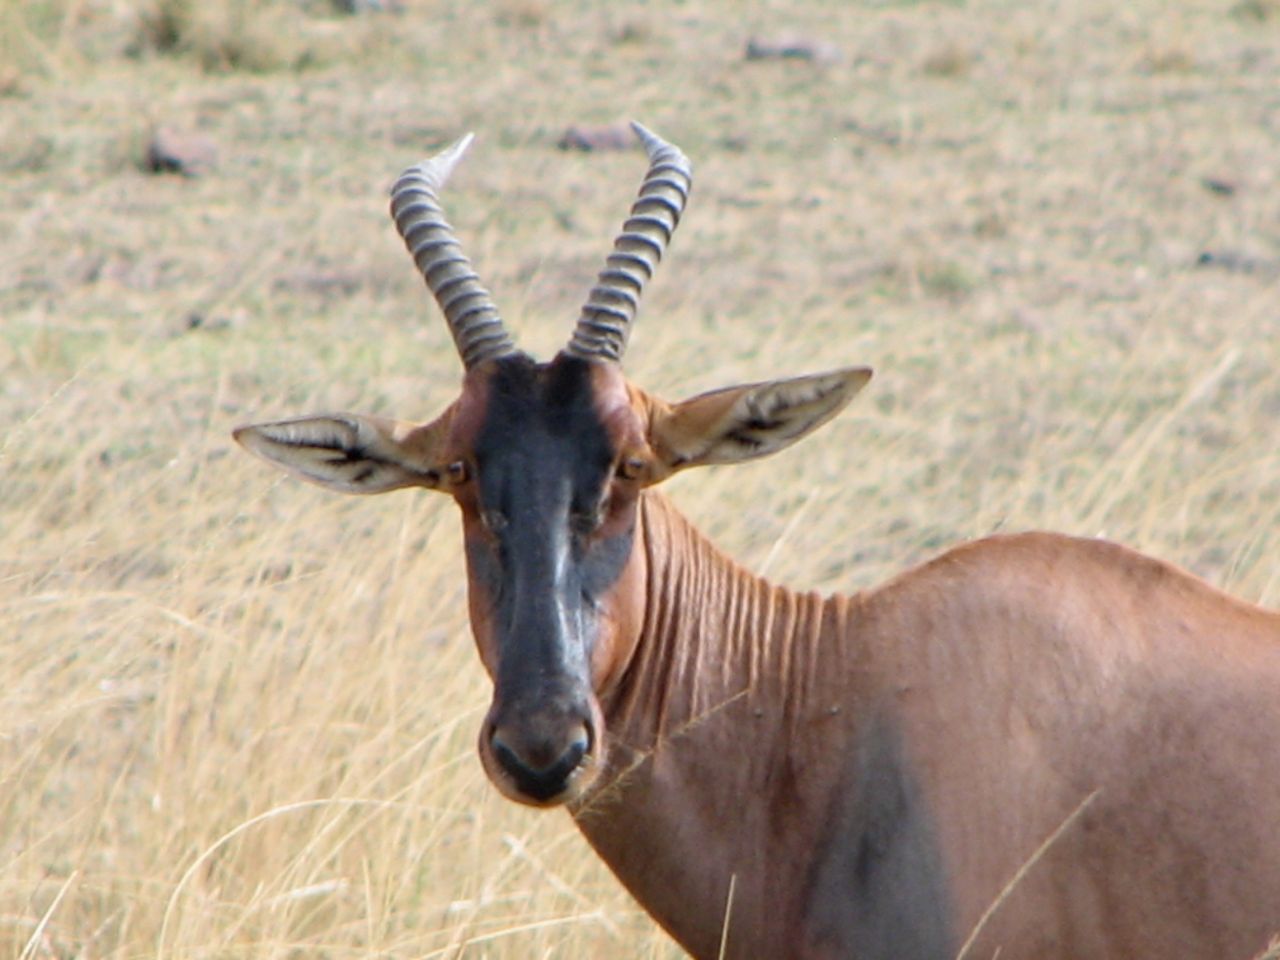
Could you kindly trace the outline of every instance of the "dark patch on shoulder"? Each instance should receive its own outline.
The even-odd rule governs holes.
[[[897,726],[890,717],[881,716],[861,735],[842,793],[830,812],[825,848],[813,870],[805,926],[807,943],[818,955],[863,960],[949,960],[955,953],[943,861],[929,811],[909,765]]]
[[[795,762],[790,755],[785,755],[770,765],[763,794],[769,798],[769,822],[775,833],[784,830],[798,799],[799,778]]]

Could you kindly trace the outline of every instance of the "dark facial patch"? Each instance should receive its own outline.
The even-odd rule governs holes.
[[[488,536],[469,538],[468,555],[472,575],[485,589],[498,642],[498,691],[504,700],[533,701],[574,680],[589,682],[589,666],[596,628],[594,610],[623,570],[631,550],[633,526],[607,538],[594,534],[611,484],[616,453],[593,401],[591,363],[565,356],[542,366],[521,355],[499,362],[491,379],[484,417],[474,449],[480,514],[488,519]]]

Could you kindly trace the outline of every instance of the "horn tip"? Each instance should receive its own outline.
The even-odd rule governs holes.
[[[689,161],[681,149],[677,146],[665,140],[660,136],[640,123],[634,120],[629,124],[643,146],[651,162],[655,163],[663,160],[671,162],[683,169],[687,176],[689,172]]]
[[[419,168],[437,170],[441,182],[448,177],[468,150],[475,137],[474,132],[469,132],[453,143],[418,165]]]
[[[656,134],[638,121],[632,120],[630,123],[631,128],[643,144],[647,149],[656,143],[659,144],[663,142]]]
[[[426,186],[432,191],[439,189],[452,173],[474,139],[474,133],[469,132],[444,149],[429,157],[406,168],[391,189],[393,199],[406,187]]]
[[[474,132],[468,132],[438,154],[435,159],[451,168],[468,150],[475,138]]]

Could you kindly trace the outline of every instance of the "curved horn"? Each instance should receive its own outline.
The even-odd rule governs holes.
[[[444,314],[465,367],[468,371],[479,363],[516,353],[516,347],[508,334],[489,293],[480,283],[443,214],[437,194],[472,141],[474,134],[468,134],[439,154],[405,170],[391,189],[391,212],[398,230],[424,279]]]
[[[666,142],[638,123],[631,124],[646,150],[651,164],[630,214],[614,244],[614,248],[588,297],[573,335],[564,353],[586,360],[620,361],[626,347],[629,332],[644,285],[653,273],[677,225],[691,188],[692,178],[691,164],[678,148]]]

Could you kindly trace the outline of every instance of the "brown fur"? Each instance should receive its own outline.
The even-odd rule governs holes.
[[[643,602],[631,614],[637,638],[619,684],[600,698],[613,743],[607,771],[573,812],[583,832],[641,903],[696,957],[717,957],[731,877],[734,893],[727,957],[953,956],[991,904],[1000,901],[967,956],[1008,958],[1249,957],[1263,948],[1280,919],[1280,615],[1233,600],[1180,570],[1109,543],[1044,534],[997,537],[962,546],[866,595],[825,599],[768,586],[716,551],[657,493],[645,493],[634,563],[645,570]],[[877,948],[873,919],[855,917],[856,904],[836,902],[841,884],[821,870],[849,817],[843,810],[866,742],[892,732],[892,767],[917,795],[910,828],[918,850],[891,880],[918,888],[890,895],[907,922]],[[1006,895],[1001,891],[1045,839],[1095,791],[1097,795]],[[937,922],[946,928],[908,953],[913,928]]]
[[[614,363],[588,368],[591,421],[603,427],[612,459],[599,524],[583,543],[631,542],[608,589],[592,603],[588,670],[546,682],[563,705],[525,698],[502,714],[506,744],[533,744],[553,759],[589,724],[593,742],[560,791],[531,796],[494,755],[492,718],[481,731],[480,754],[494,785],[515,800],[543,805],[568,803],[581,829],[641,904],[696,957],[900,958],[1002,957],[1007,958],[1248,957],[1262,951],[1280,919],[1280,615],[1231,599],[1181,570],[1110,543],[1045,534],[996,537],[959,547],[865,595],[825,598],[768,585],[716,551],[651,486],[680,468],[757,456],[779,449],[832,416],[870,376],[861,369],[734,388],[671,406],[630,385]],[[312,480],[352,493],[413,484],[446,490],[459,502],[468,545],[494,542],[479,495],[473,445],[491,404],[490,368],[469,370],[459,402],[423,428],[343,414],[244,428],[236,434],[250,449]],[[503,699],[502,646],[540,639],[497,635],[490,596],[471,570],[471,619],[483,662],[495,679],[495,711]],[[535,678],[555,665],[527,663]]]

